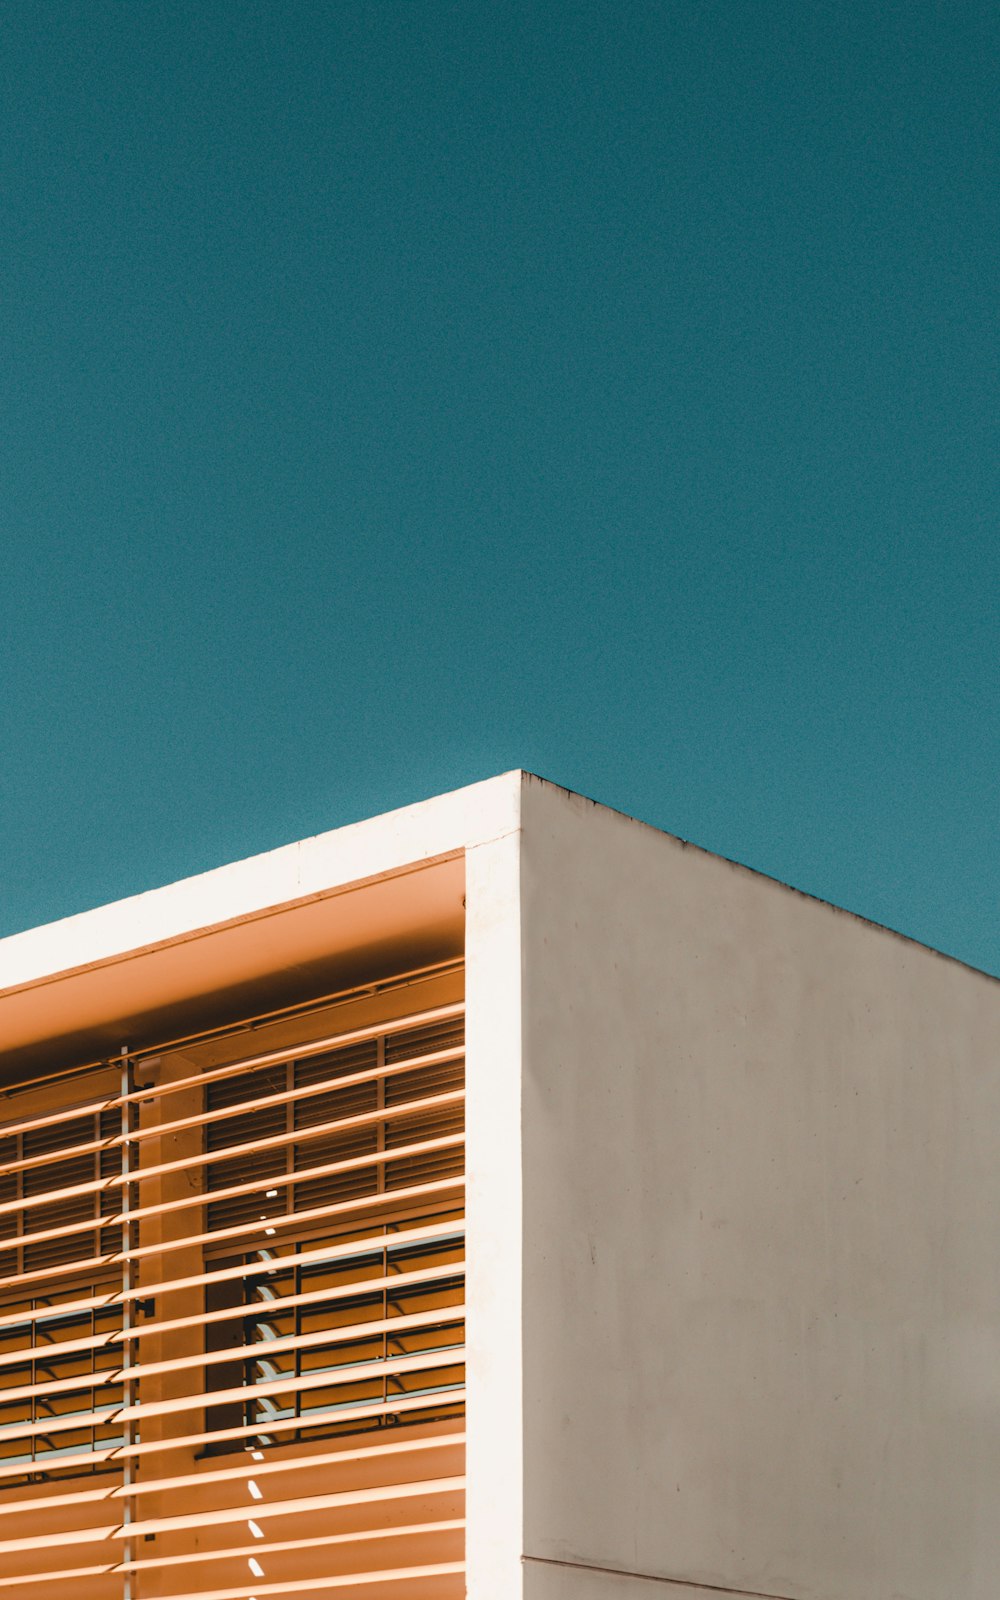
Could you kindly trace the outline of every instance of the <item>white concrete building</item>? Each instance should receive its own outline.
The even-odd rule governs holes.
[[[517,772],[0,942],[0,1591],[47,1600],[248,1600],[331,1592],[383,1600],[760,1600],[996,1600],[1000,1576],[1000,985],[958,962],[521,772]]]

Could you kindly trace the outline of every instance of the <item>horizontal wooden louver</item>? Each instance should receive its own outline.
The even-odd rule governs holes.
[[[377,1600],[455,1600],[464,1593],[464,1074],[462,1004],[450,1002],[379,1025],[338,1032],[318,1013],[315,1038],[238,1060],[121,1061],[71,1083],[76,1105],[44,1106],[0,1130],[0,1590],[52,1600],[169,1600],[356,1591]]]
[[[0,1254],[0,1278],[10,1278],[112,1253],[120,1244],[120,1232],[110,1221],[117,1210],[114,1194],[101,1190],[100,1183],[121,1171],[119,1150],[105,1147],[121,1128],[121,1113],[106,1110],[68,1118],[66,1122],[34,1128],[0,1138]],[[65,1189],[93,1185],[87,1192],[62,1195]],[[25,1216],[31,1233],[25,1237]]]

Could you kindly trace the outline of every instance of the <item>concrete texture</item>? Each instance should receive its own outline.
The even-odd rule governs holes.
[[[524,1563],[523,1593],[526,1600],[773,1600],[773,1597],[756,1596],[747,1591],[696,1586],[664,1580],[645,1578],[571,1565],[529,1560]]]
[[[525,1555],[800,1600],[994,1600],[1000,1568],[1000,1258],[996,1249],[1000,1196],[1000,984],[958,963],[531,778],[522,795]],[[618,1593],[598,1579],[551,1567],[523,1593],[581,1599]]]

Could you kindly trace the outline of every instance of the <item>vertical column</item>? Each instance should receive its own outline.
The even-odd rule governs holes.
[[[379,1073],[376,1088],[376,1108],[382,1113],[385,1109],[385,1075],[386,1041],[384,1035],[379,1035],[376,1045],[376,1063]],[[376,1124],[376,1154],[384,1154],[386,1146],[386,1131],[384,1118]],[[384,1162],[378,1161],[375,1168],[376,1193],[383,1194],[386,1187],[386,1172]],[[389,1397],[389,1376],[384,1372],[382,1380],[382,1401],[387,1404]],[[382,1338],[382,1358],[387,1361],[389,1354],[389,1334],[387,1329]],[[382,1314],[387,1320],[389,1315],[389,1291],[385,1290],[382,1296]],[[382,1255],[383,1276],[389,1276],[389,1258],[387,1248]]]
[[[133,1257],[135,1224],[131,1215],[133,1209],[135,1154],[132,1136],[137,1123],[136,1106],[131,1098],[134,1082],[134,1075],[127,1048],[123,1044],[120,1055],[121,1134],[122,1218],[122,1343],[123,1399],[126,1412],[124,1427],[122,1523],[125,1533],[122,1549],[122,1562],[127,1567],[134,1557],[134,1544],[127,1531],[134,1519],[134,1499],[128,1492],[134,1481],[135,1462],[130,1452],[135,1440],[135,1424],[129,1414],[135,1405],[136,1386],[130,1374],[135,1358],[133,1342],[129,1337],[137,1311],[133,1298],[135,1267]],[[122,1600],[134,1600],[135,1589],[132,1572],[123,1572]]]
[[[522,1027],[520,833],[513,833],[469,850],[466,857],[467,1070],[467,1290],[467,1600],[519,1600],[523,1593],[523,1522],[522,1173],[521,1124]]]

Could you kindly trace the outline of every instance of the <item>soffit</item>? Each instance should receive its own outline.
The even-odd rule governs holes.
[[[194,1030],[224,1025],[230,1021],[462,954],[464,943],[464,851],[445,859],[358,885],[337,888],[216,925],[194,929],[159,943],[27,982],[0,993],[0,1050],[3,1054],[2,1079],[9,1081],[114,1054],[125,1044],[137,1051]]]

